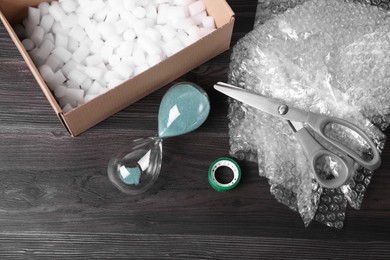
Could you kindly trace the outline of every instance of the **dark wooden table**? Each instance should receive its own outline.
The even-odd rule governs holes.
[[[228,106],[226,99],[211,88],[214,83],[226,79],[231,52],[226,52],[192,71],[176,81],[187,80],[196,82],[208,92],[212,106],[211,114],[205,124],[198,130],[189,134],[164,141],[164,156],[161,174],[155,185],[146,193],[133,197],[122,194],[108,180],[106,171],[108,159],[121,147],[136,138],[156,135],[158,106],[163,95],[171,84],[129,107],[76,138],[70,137],[58,120],[26,65],[1,24],[0,29],[0,259],[17,258],[31,259],[82,258],[151,258],[158,259],[177,258],[268,259],[272,258],[305,259],[332,258],[355,259],[361,258],[390,259],[390,145],[386,145],[383,154],[383,165],[376,171],[366,194],[361,210],[348,209],[344,228],[340,230],[329,228],[316,222],[305,228],[299,215],[276,201],[269,192],[267,180],[258,176],[256,165],[246,162],[240,162],[243,172],[243,177],[238,187],[230,192],[218,193],[209,186],[206,171],[213,160],[222,156],[228,156],[229,145],[227,112]],[[236,14],[236,23],[232,45],[252,29],[257,0],[230,0],[230,4]]]

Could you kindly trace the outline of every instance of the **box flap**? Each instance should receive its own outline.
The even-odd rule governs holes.
[[[225,0],[203,0],[207,8],[207,10],[208,14],[214,17],[216,24],[217,28],[218,28],[230,22],[234,16],[234,13],[228,4]]]

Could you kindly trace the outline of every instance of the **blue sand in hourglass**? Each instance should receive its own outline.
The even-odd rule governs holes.
[[[156,180],[160,172],[162,160],[162,144],[163,138],[173,137],[193,131],[203,124],[207,118],[210,110],[210,103],[206,92],[201,88],[193,83],[183,82],[175,85],[169,89],[162,99],[159,110],[158,119],[158,136],[134,140],[130,144],[119,151],[118,154],[111,159],[108,166],[108,171],[109,179],[122,191],[129,194],[138,194],[143,192],[149,188]]]
[[[196,129],[207,119],[210,108],[208,97],[200,87],[190,83],[182,83],[177,85],[168,91],[164,96],[160,105],[158,117],[158,121],[159,137],[169,137],[181,135],[192,131]]]

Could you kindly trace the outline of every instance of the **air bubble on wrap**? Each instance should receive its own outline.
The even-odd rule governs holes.
[[[355,3],[338,0],[313,0],[308,2],[301,1],[291,6],[286,6],[280,1],[272,15],[263,15],[268,18],[236,44],[232,53],[229,76],[230,83],[260,94],[280,99],[295,107],[342,118],[357,124],[375,141],[379,149],[383,147],[385,136],[374,124],[383,130],[388,126],[390,119],[389,110],[390,90],[387,86],[390,76],[387,72],[389,56],[387,35],[389,30],[387,13],[371,7]],[[260,175],[268,178],[271,186],[271,191],[277,200],[298,211],[306,226],[313,219],[332,227],[341,228],[345,217],[345,205],[346,201],[356,209],[360,207],[363,197],[373,173],[361,167],[357,169],[352,178],[347,184],[334,191],[337,203],[331,203],[336,200],[331,196],[331,202],[327,203],[327,189],[318,188],[299,145],[291,134],[291,130],[284,121],[261,112],[230,99],[229,118],[230,152],[237,158],[258,162]],[[366,156],[370,154],[364,144],[345,138],[353,148]],[[325,206],[338,211],[335,215],[325,210]],[[336,128],[334,134],[343,137],[343,132]],[[275,7],[263,3],[259,3],[269,9]]]

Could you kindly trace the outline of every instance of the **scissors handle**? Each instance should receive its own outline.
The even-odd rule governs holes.
[[[327,150],[319,143],[315,139],[307,130],[306,128],[302,128],[294,134],[300,143],[309,162],[311,168],[314,173],[315,178],[320,185],[327,188],[337,188],[345,184],[350,178],[354,169],[354,160],[348,156],[343,158]],[[326,156],[331,158],[333,161],[337,162],[335,166],[327,165],[331,169],[332,177],[334,178],[327,179],[323,177],[317,168],[318,164],[322,157],[326,157]]]
[[[370,170],[374,170],[378,168],[381,164],[381,160],[379,152],[375,144],[371,139],[362,129],[355,125],[349,122],[339,118],[331,117],[313,113],[308,113],[307,122],[311,128],[315,131],[323,138],[330,143],[336,147],[341,151],[354,159],[357,163],[366,168]],[[365,141],[370,147],[373,154],[373,158],[369,161],[364,160],[360,155],[350,148],[335,140],[330,138],[325,135],[325,127],[329,124],[338,124],[347,128],[355,132],[365,140]]]

